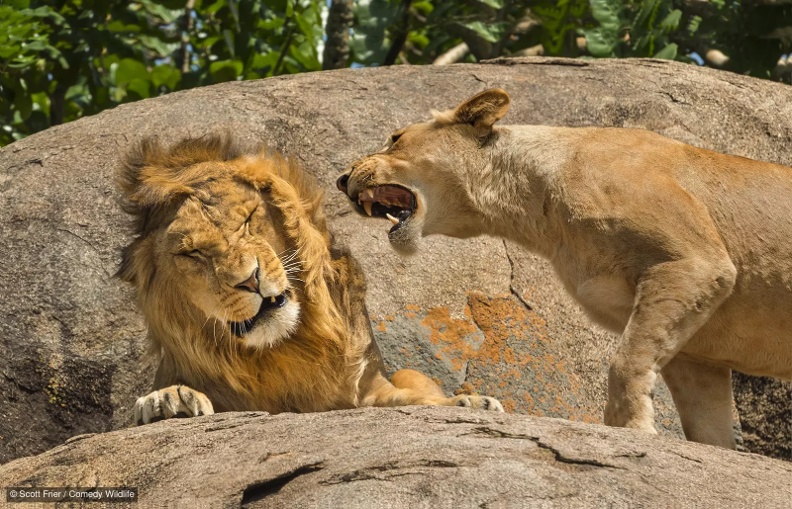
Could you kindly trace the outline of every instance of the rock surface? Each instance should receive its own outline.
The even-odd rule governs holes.
[[[405,407],[397,409],[366,409],[301,415],[291,414],[237,413],[170,421],[76,439],[36,457],[20,459],[0,467],[0,484],[6,487],[41,486],[122,486],[138,488],[138,507],[228,508],[233,507],[276,509],[334,507],[375,509],[541,507],[570,508],[639,507],[788,508],[792,495],[792,464],[756,455],[742,453],[626,430],[545,418],[481,412],[467,409]]]
[[[513,412],[601,423],[605,399],[607,359],[616,339],[592,326],[564,293],[547,264],[513,246],[489,237],[466,241],[427,237],[421,257],[402,259],[387,246],[386,222],[360,220],[333,185],[336,175],[349,162],[378,148],[394,128],[428,117],[429,108],[444,109],[485,88],[499,86],[512,93],[513,106],[504,122],[564,125],[610,125],[647,128],[698,146],[791,165],[792,113],[788,86],[673,62],[646,60],[576,61],[540,58],[436,67],[398,67],[314,73],[201,88],[127,105],[34,135],[0,150],[0,347],[6,353],[0,359],[0,462],[44,451],[75,434],[121,428],[131,423],[130,408],[137,396],[147,391],[154,372],[144,361],[145,327],[134,308],[131,290],[112,277],[128,235],[127,220],[118,207],[113,178],[119,155],[140,137],[155,134],[168,143],[186,135],[226,128],[245,140],[262,140],[299,160],[325,186],[331,226],[362,263],[369,279],[369,308],[375,333],[389,368],[413,367],[430,373],[450,392],[460,388],[498,397]],[[788,422],[766,424],[754,394],[773,392],[776,414],[790,411],[790,383],[740,378],[736,388],[744,422],[752,432],[751,449],[783,457],[792,443]],[[678,419],[663,386],[655,399],[661,431],[680,437]]]

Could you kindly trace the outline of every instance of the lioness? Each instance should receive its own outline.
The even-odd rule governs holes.
[[[505,91],[492,88],[427,121],[395,131],[384,150],[354,162],[336,183],[362,214],[390,219],[389,241],[395,249],[414,253],[422,235],[441,234],[464,238],[487,233],[509,239],[549,259],[567,289],[595,322],[622,336],[610,363],[605,423],[654,432],[652,397],[657,372],[661,372],[675,401],[687,439],[733,448],[731,370],[792,379],[792,168],[716,153],[637,129],[530,126],[493,126],[508,110],[510,99]]]
[[[127,212],[134,216],[137,236],[125,250],[118,275],[136,287],[139,306],[147,321],[152,349],[161,358],[154,382],[154,392],[138,399],[134,409],[138,425],[169,417],[206,415],[219,411],[248,410],[307,412],[357,407],[420,404],[468,406],[503,411],[497,399],[462,395],[448,399],[431,379],[411,369],[396,372],[389,383],[373,338],[364,303],[365,287],[359,266],[346,252],[333,246],[322,208],[322,195],[311,178],[277,154],[255,151],[247,154],[234,147],[229,137],[211,136],[187,139],[166,150],[153,139],[143,140],[127,157],[119,178]]]

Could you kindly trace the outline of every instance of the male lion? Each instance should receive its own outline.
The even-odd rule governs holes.
[[[137,236],[125,250],[118,275],[136,287],[139,306],[148,323],[151,346],[160,359],[152,393],[140,398],[135,405],[135,422],[142,424],[165,418],[211,414],[218,411],[253,410],[307,412],[358,407],[427,404],[468,406],[503,411],[494,398],[462,395],[448,399],[434,382],[416,371],[399,370],[389,382],[383,375],[383,364],[374,342],[364,303],[365,287],[359,267],[347,253],[334,247],[325,223],[321,193],[306,173],[276,154],[259,151],[245,153],[234,147],[229,137],[213,136],[185,140],[166,150],[153,139],[143,140],[127,157],[119,179],[127,211],[134,216]]]
[[[622,336],[610,364],[605,423],[655,432],[651,394],[659,371],[669,386],[688,440],[733,448],[731,370],[792,379],[792,168],[707,151],[642,130],[610,128],[573,128],[538,126],[493,126],[507,111],[510,100],[506,92],[492,88],[429,120],[396,131],[384,150],[356,161],[336,183],[361,213],[391,219],[390,242],[399,251],[414,252],[421,235],[440,234],[464,238],[486,233],[510,239],[549,259],[566,288],[595,322]]]

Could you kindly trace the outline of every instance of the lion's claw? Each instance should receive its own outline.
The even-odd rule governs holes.
[[[468,395],[461,395],[450,399],[455,406],[467,407],[491,411],[504,412],[503,406],[497,399],[488,396]]]
[[[183,385],[175,385],[160,390],[154,391],[145,396],[141,397],[136,401],[134,409],[135,413],[135,422],[139,425],[146,424],[169,418],[189,417],[214,414],[212,403],[205,394]]]

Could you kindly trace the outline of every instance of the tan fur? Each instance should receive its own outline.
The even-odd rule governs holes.
[[[661,372],[670,388],[688,439],[733,448],[731,370],[792,379],[792,172],[790,168],[696,148],[647,131],[631,129],[492,125],[506,113],[510,97],[501,89],[482,92],[451,111],[433,115],[435,120],[402,128],[385,150],[357,161],[339,178],[339,187],[355,200],[362,191],[384,185],[401,185],[414,193],[418,205],[410,220],[389,236],[394,248],[414,253],[422,235],[441,234],[462,237],[490,234],[510,239],[549,259],[567,289],[595,322],[622,336],[610,366],[605,423],[654,431],[651,397],[657,372]]]
[[[137,236],[125,250],[119,276],[136,286],[139,307],[148,322],[152,351],[161,358],[152,393],[137,400],[136,420],[140,423],[181,415],[202,415],[217,411],[248,410],[311,412],[368,405],[440,404],[500,409],[499,403],[491,398],[474,396],[446,398],[432,380],[417,372],[396,373],[394,386],[384,378],[382,362],[373,341],[364,303],[365,284],[358,266],[347,252],[334,246],[323,215],[321,191],[299,167],[274,153],[238,150],[228,137],[214,136],[185,140],[168,149],[151,139],[144,140],[128,155],[119,179],[126,210],[134,216]],[[241,322],[256,315],[267,301],[283,296],[282,306],[269,309],[251,330],[233,329],[231,322]]]

